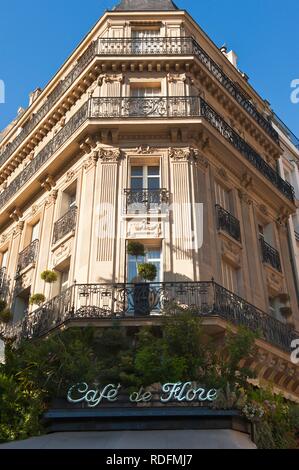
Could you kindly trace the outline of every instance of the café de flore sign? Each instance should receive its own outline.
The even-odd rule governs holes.
[[[199,388],[191,382],[179,382],[175,383],[167,383],[161,386],[159,391],[155,391],[159,396],[159,400],[162,404],[166,404],[174,402],[183,403],[195,403],[212,402],[217,399],[217,390],[213,389]],[[74,404],[85,404],[90,408],[94,408],[106,402],[115,403],[119,400],[122,387],[121,385],[110,384],[102,387],[91,387],[86,383],[81,383],[72,386],[69,390],[67,396],[68,402]],[[153,393],[142,387],[137,391],[132,393],[128,396],[129,402],[133,404],[144,403],[150,403],[153,399]]]

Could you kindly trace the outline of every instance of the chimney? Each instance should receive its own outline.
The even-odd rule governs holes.
[[[238,69],[238,63],[237,65],[238,59],[238,57],[236,53],[232,50],[226,54],[227,59],[232,63],[234,67]]]
[[[39,88],[35,89],[31,94],[30,92],[29,99],[29,106],[31,106],[41,93],[42,92],[41,88]]]

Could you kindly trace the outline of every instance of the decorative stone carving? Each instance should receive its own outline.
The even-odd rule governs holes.
[[[262,203],[259,207],[260,211],[265,215],[267,216],[268,215],[268,211],[267,207],[263,204]]]
[[[284,279],[282,273],[280,273],[274,269],[269,265],[264,264],[264,268],[266,273],[266,278],[269,290],[270,295],[272,296],[276,296],[281,293],[284,292]]]
[[[221,236],[221,247],[222,257],[231,264],[238,269],[241,265],[242,259],[242,247],[237,243],[239,242],[232,241],[226,234],[222,233],[221,232],[220,238]]]
[[[98,79],[98,85],[102,87],[103,83],[111,83],[116,81],[117,82],[122,83],[123,81],[123,74],[101,74]]]
[[[116,162],[120,159],[121,155],[121,150],[118,148],[100,148],[98,154],[99,152],[99,157],[102,162],[107,163],[111,162],[112,163]]]
[[[93,151],[93,152],[85,161],[83,165],[83,169],[86,170],[87,170],[96,166],[99,158],[99,152],[97,151]]]
[[[15,236],[15,237],[21,234],[23,230],[25,225],[24,221],[19,221],[16,226],[16,227],[13,232],[13,236]]]
[[[53,253],[53,266],[55,267],[70,256],[72,252],[73,242],[72,238],[69,241],[58,246],[56,250]]]
[[[186,82],[187,78],[186,74],[184,73],[181,74],[177,73],[169,73],[168,72],[167,77],[169,83],[174,83],[179,81],[184,82]]]
[[[145,238],[143,237],[152,238],[160,238],[162,235],[162,229],[161,224],[160,222],[152,221],[147,221],[147,219],[144,219],[140,222],[132,222],[128,224],[127,237],[132,238]]]
[[[9,216],[13,221],[18,222],[22,216],[22,213],[20,209],[19,208],[15,208],[10,214]]]
[[[56,201],[58,196],[58,190],[54,189],[55,190],[52,190],[45,202],[45,206],[49,206],[53,204],[55,204]]]
[[[31,215],[35,215],[38,211],[39,210],[39,206],[36,204],[32,206],[31,209]]]
[[[241,180],[241,185],[246,189],[252,189],[253,185],[253,180],[252,176],[248,173],[244,173]]]
[[[246,191],[238,190],[238,194],[241,201],[248,205],[252,205],[253,203],[252,199],[251,199]]]
[[[286,208],[282,207],[278,213],[277,218],[277,223],[281,225],[283,225],[287,224],[288,221],[290,216],[290,212]]]
[[[52,188],[56,186],[56,183],[54,179],[51,175],[48,175],[42,180],[40,182],[41,187],[47,191],[51,191]]]
[[[136,153],[142,155],[146,155],[153,154],[155,150],[155,148],[148,146],[140,146],[136,148]]]
[[[227,171],[223,168],[219,168],[217,173],[223,180],[228,181],[229,178],[228,177]]]
[[[6,234],[2,234],[0,238],[0,244],[1,244],[5,243],[8,238],[8,235]]]
[[[66,175],[65,182],[68,183],[75,177],[75,172],[71,170],[67,172]]]

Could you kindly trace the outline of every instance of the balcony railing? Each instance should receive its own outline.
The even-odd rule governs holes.
[[[259,125],[277,144],[279,141],[279,137],[272,125],[261,113],[259,113],[254,105],[240,89],[237,84],[232,81],[214,61],[192,37],[179,37],[175,38],[161,37],[153,37],[151,38],[127,38],[99,39],[98,46],[98,54],[112,56],[133,55],[195,55],[201,63],[226,90],[235,100]]]
[[[200,99],[197,97],[162,97],[158,96],[149,98],[137,97],[127,97],[121,98],[117,97],[101,98],[93,98],[91,101],[91,115],[95,118],[114,118],[118,119],[129,118],[162,118],[166,119],[173,118],[191,118],[200,116]]]
[[[2,336],[11,337],[15,335],[20,339],[31,339],[41,337],[70,322],[84,325],[92,321],[144,318],[154,318],[174,312],[173,307],[177,305],[190,308],[194,314],[203,317],[209,317],[218,316],[235,325],[243,325],[258,333],[260,338],[286,351],[290,351],[292,340],[298,338],[298,333],[288,325],[284,324],[212,281],[213,282],[195,282],[135,284],[94,284],[74,285],[57,297],[46,303],[30,315],[27,315],[21,323],[14,325],[12,330],[6,329],[1,332]]]
[[[29,245],[19,254],[17,267],[17,271],[18,273],[25,269],[30,265],[34,263],[37,259],[39,244],[39,240],[35,240]]]
[[[24,126],[22,130],[16,138],[9,144],[4,149],[0,154],[0,167],[5,163],[51,110],[56,103],[71,86],[96,56],[147,55],[195,55],[202,64],[238,103],[264,130],[275,142],[279,143],[279,138],[278,134],[267,119],[265,119],[262,115],[240,89],[223,71],[200,46],[193,38],[160,38],[155,37],[143,39],[99,39],[91,44],[83,54],[73,69],[54,89],[50,94],[45,102],[41,107]]]
[[[266,178],[289,200],[294,201],[294,188],[287,182],[248,144],[230,127],[218,113],[199,97],[155,97],[149,98],[113,97],[111,98],[93,98],[84,103],[81,108],[77,111],[60,131],[54,136],[36,156],[33,160],[11,183],[0,195],[0,208],[4,206],[38,171],[69,138],[89,119],[136,119],[140,118],[147,119],[194,119],[202,117],[208,122],[233,146]]]
[[[62,217],[54,224],[53,239],[53,244],[55,244],[62,239],[71,232],[75,230],[76,226],[77,218],[77,207],[73,207]]]
[[[251,146],[234,131],[216,111],[203,100],[201,98],[201,115],[234,147],[266,178],[286,197],[293,202],[295,197],[294,188],[280,176],[278,172],[271,167]]]
[[[219,205],[216,205],[217,222],[217,226],[218,230],[223,230],[236,240],[240,242],[241,242],[241,237],[240,224],[239,220],[234,217],[234,216],[224,209]]]
[[[263,262],[270,265],[275,269],[280,272],[282,271],[280,256],[279,252],[265,241],[263,237],[261,237],[260,240],[262,255]]]
[[[168,206],[169,200],[169,192],[165,189],[156,189],[158,190],[142,189],[138,190],[132,189],[124,189],[124,214],[137,214],[160,213],[165,212]]]
[[[295,231],[295,237],[296,241],[298,241],[299,243],[299,232],[297,231]]]

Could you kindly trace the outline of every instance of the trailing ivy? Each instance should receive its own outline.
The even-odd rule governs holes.
[[[133,333],[117,325],[107,329],[72,329],[35,342],[25,342],[15,349],[9,344],[6,348],[6,363],[0,367],[0,442],[22,439],[42,433],[41,416],[49,406],[53,398],[65,397],[70,385],[84,381],[88,383],[121,383],[129,391],[141,386],[150,386],[156,383],[192,381],[219,389],[218,399],[212,406],[221,409],[238,409],[255,424],[257,445],[262,448],[291,448],[296,446],[295,430],[299,428],[299,407],[285,401],[282,397],[274,396],[272,392],[253,388],[247,381],[253,376],[248,369],[240,366],[244,359],[254,353],[255,335],[243,327],[235,334],[229,331],[221,342],[217,344],[207,337],[198,318],[189,311],[176,307],[176,315],[163,318],[161,326],[144,327]]]

